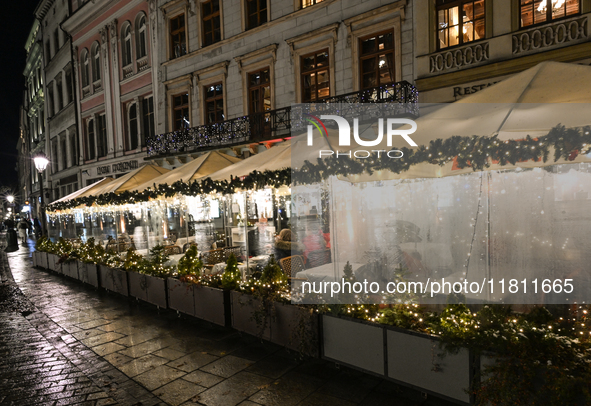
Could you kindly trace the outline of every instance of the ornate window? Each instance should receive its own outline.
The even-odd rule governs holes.
[[[300,68],[301,70],[302,103],[319,101],[330,96],[329,61],[329,56],[328,49],[301,56]]]
[[[137,150],[139,143],[139,135],[138,118],[137,103],[132,103],[128,109],[128,133],[129,135],[128,150]]]
[[[146,16],[142,14],[138,21],[136,25],[137,29],[137,58],[139,59],[145,57],[147,54],[147,46],[146,23]]]
[[[82,87],[85,87],[89,85],[89,65],[88,50],[84,49],[81,54],[81,71]]]
[[[122,60],[124,68],[132,63],[132,54],[131,25],[129,22],[126,22],[122,29]]]
[[[201,9],[203,33],[203,46],[208,46],[221,40],[221,21],[219,0],[210,0],[201,4]]]
[[[183,93],[172,96],[172,105],[173,131],[184,129],[190,127],[189,114],[189,94],[185,92]]]
[[[107,115],[103,114],[98,117],[98,126],[97,149],[97,157],[100,158],[107,156],[107,133],[106,120],[106,116]]]
[[[271,110],[271,100],[270,77],[270,71],[268,67],[255,72],[249,73],[248,76],[248,86],[249,108],[249,114],[258,113]]]
[[[248,30],[259,26],[267,22],[268,18],[267,7],[267,0],[246,0],[246,29]]]
[[[222,83],[210,84],[212,85],[205,86],[204,90],[205,100],[205,124],[212,124],[218,122],[224,121],[225,118],[224,113],[224,108],[223,85]]]
[[[170,59],[177,58],[186,54],[187,52],[186,36],[185,23],[185,17],[183,13],[170,19]]]
[[[360,89],[365,89],[393,83],[395,81],[394,60],[394,38],[393,29],[389,31],[360,38],[359,43],[359,49],[360,85]]]
[[[91,49],[92,67],[92,81],[95,82],[99,81],[101,79],[101,75],[100,52],[100,47],[98,43],[99,42],[95,42],[92,47]]]
[[[95,151],[95,138],[94,119],[90,119],[87,123],[87,158],[88,160],[92,160],[96,158]]]
[[[580,0],[520,0],[520,26],[525,27],[543,23],[562,18],[580,13]]]
[[[479,0],[473,1],[469,0],[437,0],[437,41],[438,49],[442,49],[471,42],[485,38],[485,0]]]

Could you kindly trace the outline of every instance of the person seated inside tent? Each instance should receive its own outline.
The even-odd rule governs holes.
[[[290,229],[283,229],[276,238],[274,246],[274,251],[275,259],[278,263],[282,259],[294,255],[301,255],[306,248],[302,243],[297,242],[297,237],[295,233],[292,233]]]

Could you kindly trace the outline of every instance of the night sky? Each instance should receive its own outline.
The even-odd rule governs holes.
[[[25,80],[23,73],[26,55],[24,46],[34,19],[34,12],[39,0],[18,0],[16,1],[2,1],[2,16],[0,24],[0,53],[2,62],[0,66],[1,73],[0,78],[0,138],[1,142],[0,155],[0,186],[8,186],[16,190],[18,180],[16,170],[17,154],[16,145],[19,134],[19,107],[22,103]]]

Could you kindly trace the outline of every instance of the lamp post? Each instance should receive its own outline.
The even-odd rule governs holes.
[[[33,157],[34,162],[35,166],[39,173],[40,188],[40,192],[41,202],[40,200],[41,216],[42,216],[41,223],[42,229],[40,234],[45,235],[46,226],[46,222],[44,208],[44,202],[43,179],[43,173],[47,166],[49,162],[45,154],[41,153]]]
[[[15,199],[13,195],[7,195],[6,199],[8,202],[9,206],[7,209],[8,214],[6,216],[9,221],[5,222],[7,228],[7,232],[6,237],[7,245],[4,251],[7,252],[13,252],[19,249],[18,243],[18,239],[13,218],[13,212],[12,207]]]

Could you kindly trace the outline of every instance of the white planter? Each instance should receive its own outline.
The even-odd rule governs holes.
[[[412,386],[418,387],[430,392],[452,399],[466,403],[470,403],[470,396],[464,391],[470,388],[470,357],[468,349],[463,349],[457,354],[445,354],[438,341],[426,335],[401,332],[388,329],[387,334],[388,362],[388,377]]]
[[[44,269],[48,269],[48,254],[45,252],[38,251],[38,262],[39,260],[38,266]]]
[[[61,274],[62,272],[62,264],[58,262],[60,257],[57,255],[48,253],[47,255],[48,265],[48,269],[56,272]]]
[[[177,279],[173,278],[167,278],[168,292],[168,308],[172,309],[191,316],[195,316],[195,308],[194,289],[193,284],[184,283]]]
[[[38,251],[33,251],[32,254],[32,259],[33,267],[37,267],[39,265],[38,262]]]
[[[128,291],[127,272],[123,270],[115,268],[111,268],[104,265],[99,265],[100,273],[100,286],[106,289],[120,294],[128,297]]]
[[[202,319],[221,326],[230,326],[229,292],[221,289],[203,286],[194,286],[194,299],[195,317]]]
[[[99,281],[98,266],[93,263],[88,263],[80,262],[78,270],[79,274],[79,278],[82,282],[93,286],[99,288]]]
[[[165,308],[167,307],[166,294],[166,283],[165,279],[143,274],[140,274],[136,272],[128,272],[129,280],[129,295],[160,307]]]
[[[365,370],[380,375],[385,375],[384,338],[383,327],[376,325],[372,325],[353,319],[332,317],[325,315],[322,317],[323,323],[323,357],[337,362]]]
[[[62,272],[64,275],[74,279],[79,279],[78,274],[78,261],[69,261],[71,262],[66,262],[62,263]]]
[[[303,352],[311,356],[318,357],[318,345],[317,341],[318,335],[318,315],[315,313],[310,313],[309,309],[303,308],[289,304],[275,303],[275,310],[270,322],[271,328],[271,341],[282,346],[298,351]]]

